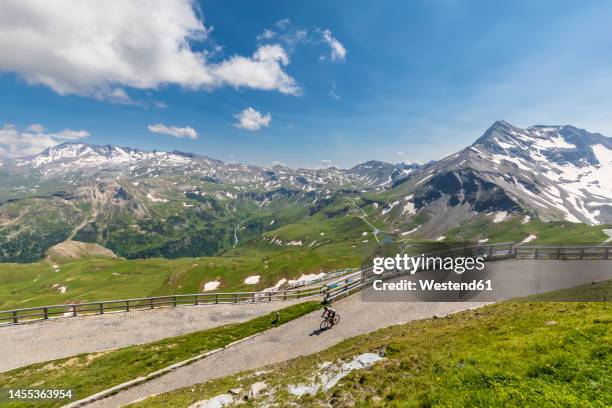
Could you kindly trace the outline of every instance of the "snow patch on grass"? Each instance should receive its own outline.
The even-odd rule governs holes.
[[[308,384],[288,385],[288,391],[295,396],[314,395],[320,390],[326,392],[335,386],[341,379],[345,377],[353,371],[368,368],[377,362],[385,359],[377,354],[371,353],[365,353],[354,357],[350,362],[324,362],[318,366],[320,372],[316,373],[310,380]]]
[[[495,214],[493,218],[493,222],[496,223],[502,222],[507,216],[509,214],[505,211],[500,211]]]
[[[260,275],[254,275],[246,278],[244,281],[245,284],[253,285],[258,283],[260,280]]]
[[[528,243],[536,239],[538,237],[535,235],[531,234],[522,241],[521,240],[521,244],[526,243]]]
[[[204,284],[203,290],[204,292],[209,291],[211,291],[217,289],[220,285],[221,282],[219,281],[209,281]]]

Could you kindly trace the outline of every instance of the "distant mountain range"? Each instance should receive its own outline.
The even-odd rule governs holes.
[[[100,146],[81,143],[65,143],[46,150],[35,156],[0,162],[4,171],[15,176],[13,191],[4,193],[14,194],[26,189],[35,190],[29,184],[25,186],[18,183],[24,178],[44,182],[55,180],[75,186],[86,184],[91,184],[92,180],[104,181],[111,178],[125,180],[147,180],[161,176],[184,176],[185,182],[192,176],[220,184],[231,184],[235,189],[262,190],[271,190],[282,187],[305,191],[311,191],[341,186],[356,186],[381,189],[392,184],[397,178],[401,178],[420,167],[416,164],[408,165],[394,165],[377,161],[369,161],[348,170],[337,169],[333,167],[318,170],[300,169],[296,170],[280,165],[268,168],[242,164],[229,164],[206,156],[180,152],[143,151],[131,148],[111,146]]]
[[[100,244],[127,258],[195,256],[218,254],[241,245],[290,245],[315,248],[326,240],[316,240],[304,225],[333,225],[336,240],[357,240],[370,230],[377,241],[382,233],[408,238],[443,239],[451,232],[474,226],[476,222],[492,224],[558,221],[596,225],[612,223],[612,139],[570,126],[533,126],[523,130],[499,120],[470,146],[439,161],[425,164],[394,164],[370,161],[348,169],[293,169],[283,166],[265,167],[225,163],[205,156],[179,152],[150,152],[130,148],[70,143],[55,146],[33,157],[0,161],[0,261],[28,262],[40,259],[49,247],[69,239]]]

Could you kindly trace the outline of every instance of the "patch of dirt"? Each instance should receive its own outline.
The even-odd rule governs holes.
[[[99,357],[103,356],[111,352],[113,350],[107,350],[102,352],[92,353],[88,354],[86,358],[86,365],[88,365],[93,361]]]
[[[62,363],[59,364],[55,362],[52,362],[42,367],[39,371],[53,371],[62,369],[68,367],[77,366],[81,366],[83,365],[80,361],[79,357],[73,357],[68,359]]]
[[[67,240],[50,248],[47,252],[47,259],[55,261],[69,261],[87,258],[116,258],[117,256],[109,249],[98,244],[81,242],[69,240]]]

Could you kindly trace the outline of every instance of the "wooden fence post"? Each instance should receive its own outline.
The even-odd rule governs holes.
[[[17,312],[15,311],[12,312],[13,319],[13,323],[18,323],[18,321]]]
[[[44,319],[47,320],[49,316],[48,315],[48,308],[46,307],[42,310],[44,310]]]
[[[150,309],[154,309],[154,303],[153,298],[148,299],[150,300]]]
[[[104,314],[104,310],[103,303],[99,303],[99,314]]]
[[[177,297],[175,296],[173,296],[173,306],[176,307],[177,305]]]
[[[126,312],[129,312],[130,310],[130,301],[128,300],[126,300]]]

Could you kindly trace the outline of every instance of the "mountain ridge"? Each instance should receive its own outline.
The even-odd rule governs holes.
[[[383,231],[410,239],[444,239],[448,232],[467,228],[475,223],[494,226],[519,220],[561,221],[594,225],[612,223],[612,139],[570,126],[534,126],[522,129],[498,120],[469,146],[440,160],[423,164],[392,164],[373,160],[345,169],[293,169],[283,166],[264,167],[224,162],[202,155],[180,152],[145,151],[126,147],[100,146],[74,142],[53,147],[38,155],[3,162],[0,174],[0,261],[32,261],[40,258],[46,249],[71,237],[78,241],[100,244],[127,258],[166,257],[213,255],[241,245],[293,245],[315,249],[326,242],[357,241],[370,230],[377,242]],[[324,240],[315,236],[314,231],[327,232],[331,226],[343,233]]]

